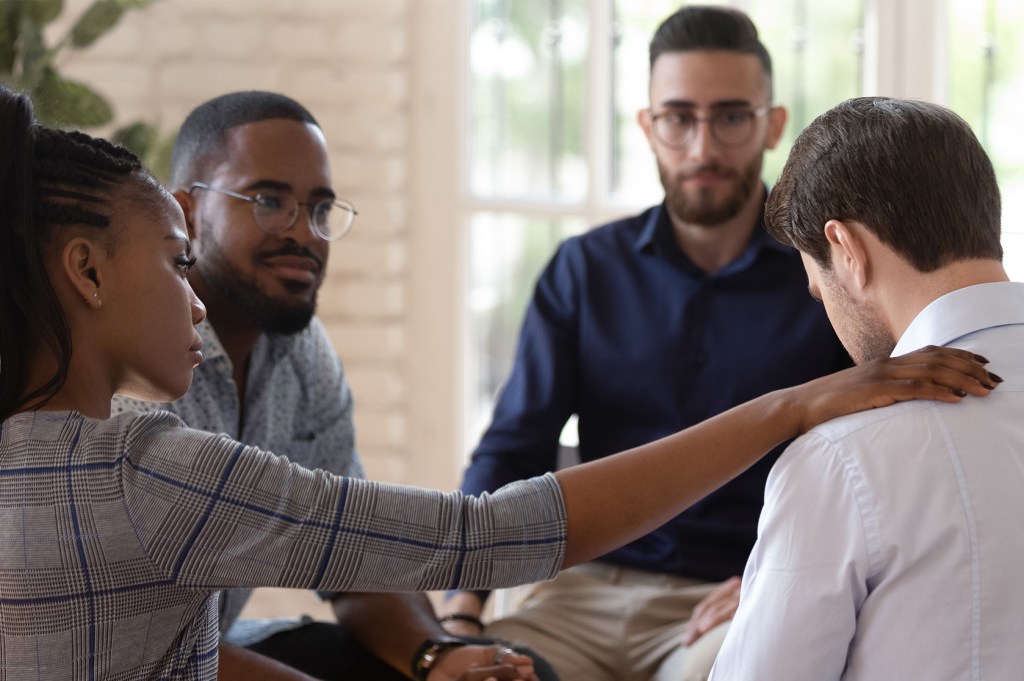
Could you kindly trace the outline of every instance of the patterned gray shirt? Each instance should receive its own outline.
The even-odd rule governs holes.
[[[186,428],[171,413],[125,414],[100,422],[73,412],[29,412],[18,414],[0,424],[0,679],[215,679],[217,656],[216,591],[228,587],[274,586],[349,591],[413,591],[460,587],[496,587],[553,577],[561,565],[565,548],[565,508],[557,481],[551,475],[522,482],[480,499],[337,476],[300,467],[286,459],[218,435]]]
[[[315,317],[305,331],[292,335],[262,334],[253,348],[250,360],[244,407],[244,424],[231,362],[212,326],[206,321],[198,327],[203,343],[204,361],[194,370],[192,386],[186,395],[173,403],[155,404],[116,396],[112,405],[114,415],[127,410],[141,412],[162,409],[176,414],[191,428],[226,434],[233,439],[271,451],[307,468],[320,468],[339,475],[366,477],[355,447],[352,416],[353,400],[342,366],[319,320]],[[220,625],[223,633],[229,629],[243,609],[251,593],[251,588],[225,591],[220,602]],[[261,631],[257,638],[271,634],[277,629],[273,625]]]

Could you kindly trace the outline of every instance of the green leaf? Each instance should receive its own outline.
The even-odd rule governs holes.
[[[157,131],[155,126],[140,121],[118,129],[111,136],[111,141],[127,148],[141,158],[145,158],[152,148],[157,140]]]
[[[42,122],[59,127],[90,127],[102,125],[111,121],[113,117],[111,106],[103,97],[82,83],[61,77],[51,68],[46,68],[39,84],[32,93],[37,115]]]
[[[40,26],[44,25],[54,20],[63,11],[64,5],[63,0],[32,0],[23,3],[27,15],[31,16],[32,20]]]
[[[23,4],[15,0],[3,0],[0,4],[0,73],[13,74],[14,67],[17,54],[17,45],[18,29],[20,22],[20,12]]]
[[[19,30],[19,41],[21,49],[21,85],[26,89],[32,89],[37,86],[38,80],[42,73],[42,69],[37,67],[37,62],[46,55],[46,48],[43,40],[42,27],[33,20],[29,15],[23,14],[20,21]]]
[[[71,44],[77,48],[87,47],[117,24],[125,9],[120,0],[96,0],[76,22],[71,31]]]
[[[162,183],[166,184],[170,178],[170,171],[174,145],[177,137],[178,131],[176,130],[159,140],[148,152],[145,161],[147,166]]]

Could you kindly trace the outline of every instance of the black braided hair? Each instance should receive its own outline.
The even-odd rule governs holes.
[[[65,384],[71,360],[71,338],[67,320],[45,270],[43,253],[61,227],[77,226],[104,229],[111,224],[111,199],[116,188],[134,175],[149,178],[138,158],[127,150],[79,132],[58,131],[36,124],[32,106],[28,96],[0,86],[0,229],[0,399],[0,421],[22,408],[36,408],[46,403]],[[28,361],[44,343],[58,360],[56,372],[41,386],[27,386]]]

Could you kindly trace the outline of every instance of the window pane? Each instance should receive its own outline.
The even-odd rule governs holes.
[[[818,115],[843,100],[860,95],[862,90],[862,72],[863,0],[851,2],[816,2],[809,0],[753,0],[744,6],[757,26],[762,41],[766,46],[773,60],[774,100],[788,109],[789,119],[784,136],[776,150],[766,155],[763,176],[770,184],[778,177],[795,137]]]
[[[472,217],[469,230],[468,309],[468,357],[466,383],[468,388],[467,421],[468,441],[474,442],[488,422],[496,393],[507,378],[511,368],[520,327],[537,277],[559,243],[568,236],[581,232],[586,226],[582,220],[535,217],[509,213],[480,212]]]
[[[745,2],[707,2],[738,6],[750,15],[773,60],[774,101],[787,107],[790,116],[784,136],[776,150],[766,155],[763,177],[771,183],[778,176],[794,139],[813,118],[840,101],[861,94],[862,72],[863,1],[823,3],[806,0],[749,0]],[[634,2],[618,0],[616,10],[618,40],[614,56],[615,135],[611,177],[612,192],[621,201],[642,205],[661,200],[662,194],[651,152],[635,121],[636,110],[648,105],[648,43],[658,25],[680,6],[678,2],[668,1]]]
[[[609,176],[611,193],[622,203],[637,205],[648,205],[662,201],[663,194],[654,159],[645,137],[636,120],[636,111],[649,105],[649,43],[654,32],[663,20],[680,6],[678,0],[651,0],[644,2],[616,0],[615,13],[612,88],[614,106],[613,137]]]
[[[1008,272],[1013,280],[1024,281],[1024,153],[1024,139],[1017,116],[1021,110],[1020,94],[1024,89],[1024,50],[1016,38],[1024,28],[1024,7],[1016,0],[949,0],[949,106],[969,122],[993,160],[1002,195],[1005,263]]]
[[[585,61],[588,43],[586,0],[479,0],[475,6],[470,42],[470,118],[469,181],[471,194],[480,197],[582,198],[588,182],[583,147],[585,84]]]

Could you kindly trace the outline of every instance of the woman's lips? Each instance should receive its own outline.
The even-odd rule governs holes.
[[[203,344],[201,339],[197,337],[195,341],[189,349],[191,355],[195,366],[201,363],[204,357],[201,351]]]

